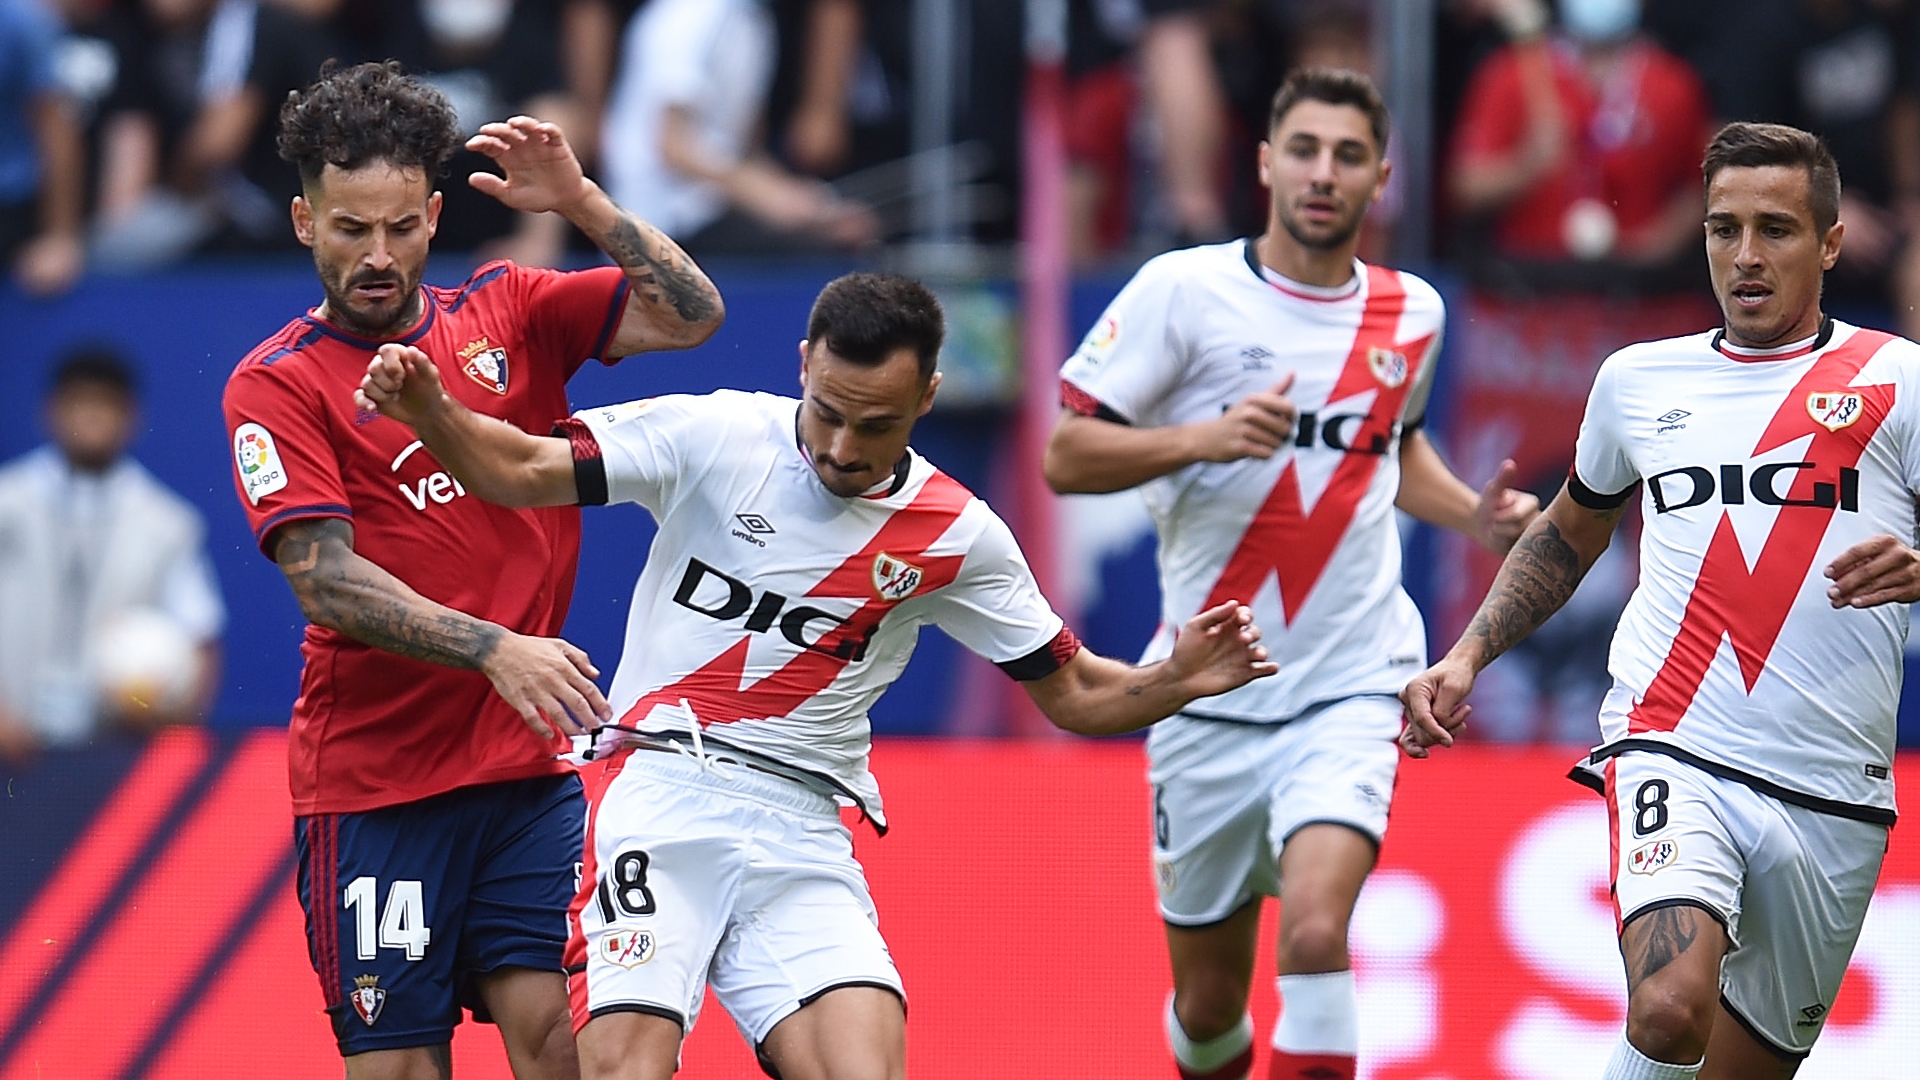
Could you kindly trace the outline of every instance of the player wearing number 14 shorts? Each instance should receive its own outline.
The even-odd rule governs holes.
[[[801,348],[801,399],[731,391],[666,397],[580,411],[554,438],[538,438],[453,403],[428,358],[398,347],[382,350],[361,386],[369,404],[409,423],[457,478],[482,498],[513,505],[641,503],[660,523],[631,606],[627,643],[609,695],[618,719],[600,732],[587,775],[590,808],[583,888],[574,905],[571,993],[585,1076],[666,1080],[709,985],[772,1075],[790,1080],[880,1080],[905,1076],[904,995],[838,806],[855,806],[880,830],[886,825],[878,784],[868,767],[868,709],[906,665],[922,625],[937,626],[1020,682],[1050,719],[1072,730],[1109,733],[1148,725],[1197,698],[1274,673],[1246,607],[1227,601],[1192,619],[1165,661],[1137,668],[1088,653],[1044,600],[1007,526],[971,493],[907,447],[914,421],[932,407],[944,321],[936,299],[917,281],[860,273],[831,281],[817,298]]]
[[[1510,553],[1478,614],[1448,656],[1406,687],[1406,746],[1420,757],[1464,723],[1475,674],[1556,611],[1602,551],[1636,486],[1643,515],[1641,577],[1612,642],[1613,685],[1599,716],[1604,741],[1583,767],[1609,800],[1613,884],[1629,993],[1626,1030],[1604,1072],[1605,1080],[1765,1080],[1792,1076],[1820,1034],[1859,934],[1895,817],[1892,762],[1910,604],[1920,597],[1920,554],[1912,546],[1920,485],[1920,345],[1835,321],[1820,311],[1821,276],[1841,255],[1840,182],[1832,157],[1815,136],[1779,125],[1729,124],[1706,150],[1706,248],[1724,329],[1628,347],[1607,359],[1595,378],[1566,487]]]
[[[1192,705],[1156,727],[1148,741],[1155,824],[1153,846],[1174,981],[1165,1028],[1182,1077],[1233,1080],[1247,1076],[1254,1056],[1247,1007],[1262,894],[1281,897],[1278,989],[1283,1003],[1268,1074],[1276,1079],[1353,1077],[1358,1066],[1357,998],[1347,952],[1347,923],[1385,830],[1397,764],[1398,690],[1426,656],[1420,615],[1401,586],[1396,507],[1503,551],[1538,508],[1536,498],[1507,488],[1511,462],[1477,495],[1450,471],[1420,429],[1444,320],[1439,294],[1416,276],[1358,262],[1359,224],[1386,184],[1387,113],[1372,84],[1355,72],[1312,70],[1292,74],[1276,96],[1259,164],[1273,192],[1267,230],[1259,239],[1175,251],[1149,262],[1122,291],[1062,371],[1065,410],[1047,452],[1047,478],[1056,490],[1094,492],[1140,486],[1157,527],[1164,616],[1147,658],[1163,655],[1181,621],[1231,595],[1252,605],[1282,668],[1277,676]]]

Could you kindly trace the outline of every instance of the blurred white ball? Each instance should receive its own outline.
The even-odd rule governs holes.
[[[1570,253],[1579,259],[1588,260],[1603,258],[1612,252],[1618,237],[1618,223],[1613,211],[1605,204],[1593,198],[1581,198],[1568,207],[1562,222],[1563,241]]]
[[[100,626],[94,644],[94,678],[101,708],[109,714],[133,715],[176,712],[188,704],[199,678],[201,658],[196,640],[175,619],[153,609],[133,608],[109,615]]]

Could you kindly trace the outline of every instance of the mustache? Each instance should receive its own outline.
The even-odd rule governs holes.
[[[345,282],[347,289],[372,284],[392,284],[399,285],[404,283],[402,278],[399,274],[392,272],[363,272],[352,276]]]

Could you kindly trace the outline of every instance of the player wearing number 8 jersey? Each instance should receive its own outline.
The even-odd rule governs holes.
[[[610,695],[617,716],[591,747],[586,875],[574,909],[572,1002],[585,1075],[665,1080],[709,984],[773,1075],[793,1080],[904,1076],[904,996],[836,804],[856,806],[884,829],[878,786],[868,769],[868,707],[905,666],[921,626],[934,624],[1020,681],[1050,719],[1071,730],[1111,733],[1148,725],[1189,702],[1273,673],[1247,609],[1229,600],[1190,620],[1167,659],[1138,669],[1087,653],[1043,599],[1007,526],[964,488],[907,448],[914,421],[932,406],[944,321],[932,293],[906,278],[856,273],[832,281],[817,298],[801,348],[801,399],[723,391],[587,409],[544,440],[473,413],[442,391],[435,365],[411,349],[383,349],[362,385],[368,403],[410,424],[453,474],[481,497],[515,506],[637,501],[660,522],[630,613],[628,640]]]
[[[1615,894],[1629,989],[1628,1025],[1604,1076],[1609,1080],[1790,1077],[1819,1035],[1860,930],[1895,815],[1891,769],[1909,604],[1920,597],[1920,555],[1912,547],[1920,482],[1920,345],[1822,316],[1821,278],[1840,256],[1839,177],[1827,149],[1806,132],[1770,125],[1729,124],[1706,154],[1706,250],[1726,325],[1716,332],[1628,347],[1608,358],[1596,377],[1565,489],[1510,554],[1479,613],[1449,655],[1406,688],[1411,752],[1452,741],[1476,673],[1556,610],[1602,550],[1637,485],[1644,517],[1640,580],[1615,636],[1609,663],[1615,682],[1599,717],[1604,741],[1587,762],[1612,810]]]
[[[1273,1034],[1272,1077],[1353,1077],[1357,1066],[1356,998],[1346,950],[1346,924],[1385,827],[1397,764],[1398,690],[1426,656],[1420,615],[1403,589],[1395,506],[1503,550],[1537,508],[1534,497],[1508,490],[1510,462],[1478,497],[1449,471],[1421,431],[1444,315],[1439,294],[1415,276],[1357,261],[1360,221],[1387,181],[1385,107],[1362,75],[1307,70],[1291,76],[1276,96],[1260,166],[1273,192],[1267,231],[1261,238],[1170,253],[1149,262],[1121,292],[1062,371],[1065,411],[1047,451],[1047,478],[1057,491],[1110,491],[1139,484],[1158,529],[1163,626],[1145,655],[1164,655],[1172,626],[1229,595],[1247,599],[1280,665],[1279,675],[1191,705],[1155,729],[1147,742],[1155,808],[1154,854],[1175,980],[1166,1029],[1183,1077],[1234,1080],[1252,1067],[1252,1031],[1246,1012],[1261,894],[1281,896],[1280,1021]]]

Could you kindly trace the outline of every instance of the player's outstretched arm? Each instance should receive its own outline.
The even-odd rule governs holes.
[[[1160,662],[1135,667],[1082,649],[1046,678],[1021,683],[1051,721],[1063,729],[1086,735],[1116,734],[1142,728],[1168,716],[1195,699],[1223,693],[1277,671],[1277,665],[1269,661],[1250,609],[1232,600],[1196,615],[1183,626],[1171,655]]]
[[[499,505],[517,507],[567,505],[579,501],[569,442],[559,438],[534,436],[504,421],[472,411],[445,392],[434,362],[419,348],[389,343],[379,347],[355,396],[358,407],[376,410],[413,428],[424,446],[453,477],[476,496]]]
[[[1581,506],[1563,489],[1545,511],[1537,516],[1509,552],[1485,600],[1458,641],[1440,661],[1416,677],[1400,693],[1408,720],[1400,743],[1411,757],[1426,757],[1432,745],[1449,746],[1471,711],[1465,700],[1481,670],[1536,629],[1564,605],[1586,573],[1607,546],[1625,505],[1600,511]]]
[[[1064,411],[1044,452],[1042,469],[1046,480],[1056,493],[1101,493],[1123,490],[1195,463],[1271,458],[1293,435],[1298,409],[1288,395],[1296,376],[1289,372],[1272,388],[1253,394],[1229,407],[1217,419],[1178,425],[1139,427]]]
[[[607,355],[617,357],[645,351],[694,347],[709,338],[722,322],[725,309],[718,290],[687,254],[663,233],[617,205],[594,181],[587,177],[559,126],[517,115],[505,121],[484,124],[465,146],[490,157],[504,169],[504,177],[480,171],[469,176],[470,185],[515,209],[533,213],[554,211],[571,221],[623,269],[631,286],[622,319],[608,345]]]
[[[568,734],[579,733],[592,717],[604,723],[613,717],[608,703],[591,680],[600,674],[584,652],[562,639],[529,637],[426,599],[390,573],[354,552],[352,522],[338,518],[293,520],[276,531],[274,554],[309,621],[396,655],[485,673],[503,699],[543,738],[552,737],[554,726]]]
[[[1455,475],[1423,432],[1413,431],[1403,438],[1400,449],[1401,479],[1395,506],[1423,522],[1455,530],[1474,539],[1492,553],[1505,555],[1540,511],[1539,499],[1531,493],[1511,487],[1519,472],[1511,458],[1502,462],[1494,477],[1477,493]]]

